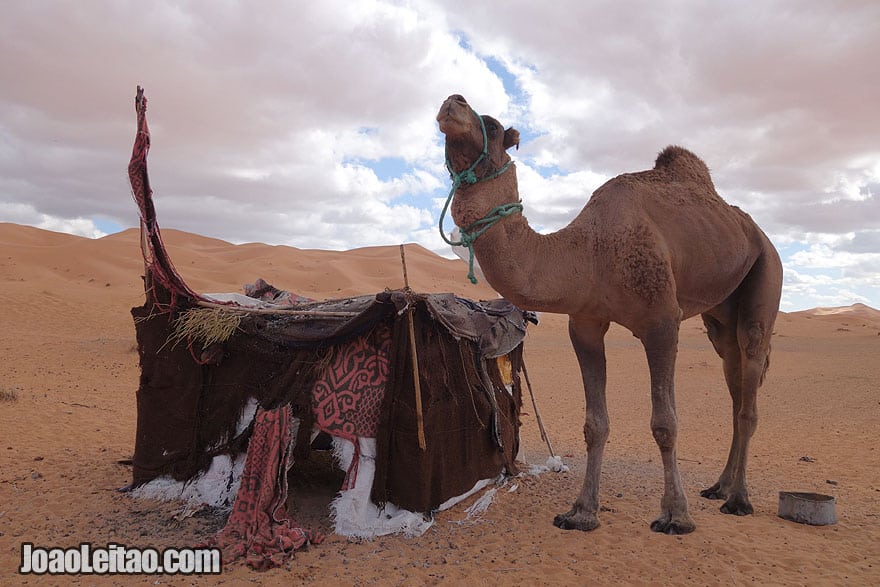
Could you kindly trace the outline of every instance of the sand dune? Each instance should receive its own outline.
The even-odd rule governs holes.
[[[682,475],[698,530],[684,538],[656,535],[647,528],[659,505],[663,474],[649,428],[650,406],[647,369],[639,341],[615,325],[607,336],[609,408],[612,430],[603,473],[601,527],[590,534],[559,531],[550,524],[555,514],[568,509],[581,483],[585,450],[581,433],[584,409],[578,369],[567,339],[565,316],[545,315],[526,340],[526,360],[551,441],[573,471],[518,479],[515,492],[499,492],[495,504],[478,520],[466,520],[465,503],[439,515],[435,527],[419,539],[390,537],[354,544],[335,536],[295,557],[290,567],[258,575],[242,567],[230,567],[221,579],[228,584],[430,584],[499,583],[515,585],[558,584],[716,584],[831,585],[880,583],[880,398],[880,311],[859,305],[779,315],[771,368],[759,399],[760,421],[749,462],[750,489],[756,515],[740,518],[720,514],[717,503],[700,499],[698,492],[715,481],[727,455],[730,436],[730,406],[719,363],[697,319],[682,324],[677,380]],[[194,545],[218,528],[222,520],[200,517],[174,521],[174,506],[133,500],[113,491],[130,480],[130,469],[116,462],[131,455],[136,418],[135,394],[139,373],[130,308],[143,303],[142,260],[135,229],[94,240],[0,222],[0,484],[0,584],[57,584],[59,578],[17,576],[22,542],[46,546],[76,546],[84,542],[164,547]],[[176,268],[196,291],[240,292],[242,284],[259,278],[313,298],[343,297],[401,287],[403,280],[397,246],[334,252],[255,244],[240,245],[166,229],[163,234]],[[412,288],[428,292],[451,291],[479,300],[496,296],[486,284],[470,285],[465,278],[466,266],[409,244],[406,256]],[[816,491],[836,496],[839,523],[829,527],[802,526],[776,517],[778,490]],[[547,455],[529,404],[523,417],[523,459],[541,464]],[[157,577],[67,578],[73,584],[157,584]],[[295,515],[325,529],[330,526],[324,512],[295,507]],[[208,578],[160,577],[158,585],[217,584]]]
[[[343,252],[300,249],[256,243],[233,245],[221,240],[165,229],[162,235],[176,268],[195,291],[241,291],[242,284],[252,282],[258,277],[283,288],[314,298],[344,297],[403,287],[403,276],[399,248],[390,246],[362,248]],[[30,279],[55,277],[62,281],[94,283],[99,282],[141,286],[143,267],[137,228],[94,240],[0,222],[0,243],[8,252],[3,266],[11,278],[25,278],[25,272],[30,272]],[[442,258],[415,244],[407,244],[406,258],[410,287],[425,292],[450,291],[453,287],[472,298],[492,297],[496,295],[486,284],[470,285],[460,262]]]
[[[863,319],[871,321],[880,321],[880,311],[861,303],[857,303],[844,307],[823,307],[806,310],[799,313],[808,316],[838,316],[842,318]]]

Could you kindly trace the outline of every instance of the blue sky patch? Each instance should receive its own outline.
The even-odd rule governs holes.
[[[94,217],[91,219],[97,229],[107,234],[114,234],[122,231],[125,227],[114,221],[106,218],[98,217]]]
[[[355,160],[345,161],[344,164],[358,164],[373,170],[381,181],[386,182],[396,178],[400,178],[407,174],[412,172],[412,167],[403,157],[386,157],[376,160]]]

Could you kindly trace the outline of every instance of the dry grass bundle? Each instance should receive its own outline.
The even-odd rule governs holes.
[[[0,387],[0,401],[5,402],[15,402],[18,398],[18,389],[15,387]]]
[[[239,327],[242,317],[246,315],[239,312],[232,312],[219,308],[193,308],[182,313],[175,319],[173,328],[168,340],[173,348],[179,343],[185,341],[200,342],[203,348],[215,343],[222,343],[229,339]]]

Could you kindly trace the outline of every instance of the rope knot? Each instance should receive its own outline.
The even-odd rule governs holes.
[[[459,176],[461,182],[472,184],[476,184],[479,180],[476,175],[475,171],[472,169],[468,169]]]
[[[479,237],[502,219],[515,213],[522,212],[523,208],[522,204],[518,202],[513,202],[497,206],[489,211],[485,216],[464,228],[460,228],[460,236],[458,241],[454,242],[448,239],[442,231],[442,215],[441,218],[441,234],[446,242],[453,246],[461,246],[467,248],[469,255],[469,271],[467,277],[472,284],[476,284],[478,281],[474,273],[474,264],[475,256],[473,246],[478,237]]]

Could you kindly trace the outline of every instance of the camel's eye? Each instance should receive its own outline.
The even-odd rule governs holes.
[[[492,122],[488,122],[486,126],[488,132],[493,133],[497,132],[498,128],[496,124]]]

